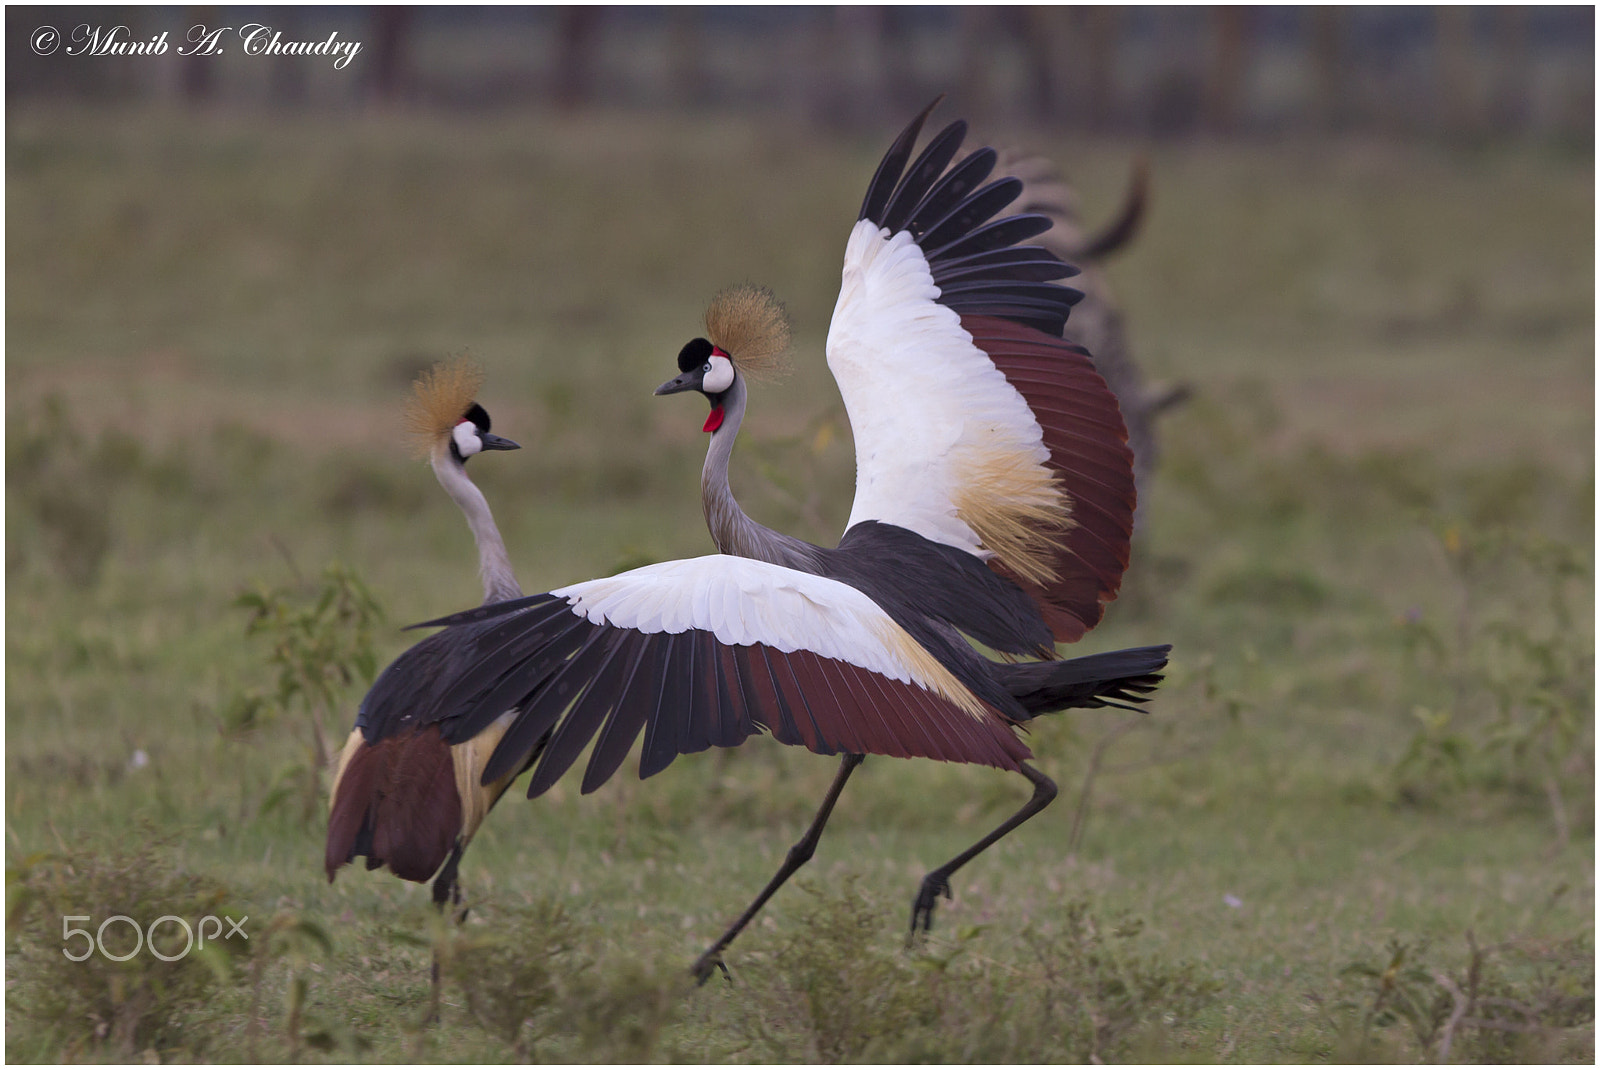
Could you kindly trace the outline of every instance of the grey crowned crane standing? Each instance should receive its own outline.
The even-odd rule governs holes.
[[[809,858],[846,780],[867,754],[985,764],[1020,773],[1034,786],[1031,799],[999,828],[924,878],[912,910],[912,933],[926,929],[953,872],[1053,800],[1054,783],[1032,767],[1016,728],[1042,712],[1137,702],[1158,684],[1168,647],[1146,647],[1060,661],[1053,644],[1077,639],[1098,622],[1127,565],[1134,497],[1131,459],[1116,402],[1085,353],[1059,338],[1075,294],[1053,283],[1072,271],[1046,250],[1016,245],[1050,225],[1038,216],[992,220],[1021,189],[1014,180],[982,185],[995,156],[985,149],[950,168],[966,124],[948,126],[906,171],[926,111],[896,141],[874,178],[846,248],[843,282],[826,353],[846,403],[856,442],[858,491],[839,547],[822,548],[767,529],[744,515],[727,487],[727,461],[747,403],[745,376],[787,348],[786,320],[770,293],[749,287],[723,293],[708,312],[708,335],[682,348],[679,375],[656,392],[701,391],[712,403],[701,498],[720,554],[662,563],[440,618],[452,657],[448,684],[416,679],[432,667],[423,656],[403,655],[379,678],[363,709],[414,700],[420,686],[439,697],[416,721],[457,745],[495,727],[499,740],[479,780],[491,785],[533,763],[529,797],[549,789],[593,742],[580,790],[590,793],[613,776],[643,732],[639,775],[652,776],[680,754],[739,744],[759,732],[843,760],[816,818],[770,883],[693,968],[702,981],[721,964],[721,953],[788,876]],[[967,636],[1007,656],[1051,659],[1024,663],[994,661],[976,652]]]
[[[432,898],[440,907],[459,900],[457,870],[461,856],[485,815],[515,777],[507,775],[485,785],[479,777],[512,711],[469,739],[447,744],[436,725],[421,719],[450,678],[449,672],[459,653],[456,634],[444,631],[416,645],[404,656],[415,671],[408,681],[417,689],[410,698],[374,688],[362,705],[339,759],[332,787],[325,867],[330,882],[339,867],[364,854],[369,870],[387,865],[397,876],[421,883],[436,875]],[[475,538],[486,606],[523,596],[485,497],[466,474],[466,461],[481,452],[519,449],[517,442],[492,434],[490,416],[476,400],[483,381],[482,368],[464,357],[435,365],[416,381],[405,411],[406,428],[419,453],[425,455],[443,488],[461,509]]]

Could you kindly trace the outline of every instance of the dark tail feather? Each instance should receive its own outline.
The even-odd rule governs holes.
[[[369,870],[387,865],[399,878],[426,883],[446,860],[462,829],[461,802],[455,782],[452,754],[435,725],[408,736],[383,740],[371,745],[361,742],[350,751],[335,781],[325,855],[325,868],[330,882],[339,868],[364,854]]]
[[[1156,689],[1163,677],[1159,671],[1166,666],[1170,645],[1133,648],[1058,661],[1034,662],[995,666],[998,676],[1012,694],[1030,714],[1034,716],[1067,708],[1094,708],[1110,706],[1137,711],[1138,707],[1128,703],[1146,703],[1146,695]]]
[[[1080,259],[1087,261],[1099,260],[1116,251],[1132,239],[1138,230],[1146,207],[1149,187],[1149,163],[1147,157],[1141,156],[1136,159],[1127,195],[1119,215],[1099,234],[1091,238],[1077,254]]]

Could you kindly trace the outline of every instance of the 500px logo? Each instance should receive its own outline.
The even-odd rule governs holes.
[[[64,945],[79,935],[85,939],[85,945],[77,955],[72,947],[64,946],[62,952],[67,959],[77,962],[85,961],[98,949],[102,956],[111,961],[120,962],[133,958],[141,949],[147,947],[150,953],[161,960],[170,962],[182,959],[196,946],[203,948],[207,940],[230,939],[236,935],[250,939],[243,927],[248,915],[236,921],[229,916],[206,915],[198,921],[198,945],[195,931],[185,919],[172,915],[164,915],[151,922],[147,928],[141,929],[135,920],[125,915],[113,915],[102,921],[93,935],[86,929],[72,927],[73,922],[92,922],[92,916],[66,916],[62,917]],[[133,947],[125,953],[115,954],[107,950],[105,938],[107,928],[117,922],[125,923],[134,935]],[[168,954],[156,946],[156,929],[168,922],[182,928],[185,940],[182,950],[174,954]],[[223,920],[229,925],[228,933],[223,934]],[[214,928],[207,934],[208,922]],[[170,935],[176,936],[175,928]]]

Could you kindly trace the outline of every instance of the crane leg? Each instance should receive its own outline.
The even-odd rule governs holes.
[[[949,877],[972,859],[1049,805],[1056,797],[1058,790],[1053,780],[1023,762],[1019,771],[1034,784],[1033,796],[1014,815],[981,840],[949,862],[927,874],[923,880],[913,908],[908,946],[914,942],[918,933],[929,931],[938,897],[952,898]]]
[[[436,907],[443,912],[447,902],[452,906],[459,907],[462,896],[458,878],[458,867],[466,845],[458,840],[448,859],[437,875],[432,885],[432,899]]]
[[[454,921],[459,925],[465,920],[466,911],[460,907],[462,895],[458,877],[458,867],[466,845],[458,839],[448,859],[434,880],[432,887],[432,899],[437,909],[444,913],[447,902],[454,910]],[[426,1020],[427,1024],[437,1024],[441,997],[441,966],[437,944],[433,950],[430,974],[430,1010]]]
[[[810,826],[799,840],[790,849],[782,866],[751,904],[711,947],[696,961],[691,971],[699,984],[704,984],[716,969],[721,969],[727,976],[727,969],[720,954],[753,918],[767,901],[789,877],[811,858],[833,808],[848,778],[864,759],[863,755],[845,753],[834,780]]]
[[[442,914],[448,904],[452,911],[452,919],[457,926],[464,924],[469,911],[461,905],[463,897],[458,874],[460,862],[470,839],[458,836],[450,854],[436,876],[432,885],[432,902]],[[436,945],[433,953],[431,969],[431,1009],[427,1023],[437,1024],[441,990],[441,965]],[[488,805],[491,809],[513,780],[527,770],[539,756],[553,733],[547,731],[533,749],[529,757],[517,774],[504,780]]]

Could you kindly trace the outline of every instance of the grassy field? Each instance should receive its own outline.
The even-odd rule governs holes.
[[[286,119],[13,109],[7,127],[7,1059],[766,1061],[1593,1061],[1593,557],[1594,177],[1591,157],[1535,148],[1457,150],[1365,143],[1157,147],[1147,229],[1111,272],[1147,374],[1193,385],[1195,398],[1161,425],[1164,454],[1123,596],[1081,649],[1173,642],[1172,673],[1146,716],[1086,711],[1040,722],[1029,741],[1063,789],[1059,803],[959,874],[924,949],[900,946],[916,882],[1023,801],[1020,778],[937,764],[869,760],[844,797],[814,862],[728,954],[735,983],[690,987],[685,969],[774,869],[832,778],[834,762],[769,742],[681,759],[650,782],[622,776],[587,798],[566,782],[533,804],[512,793],[486,824],[462,867],[472,920],[457,932],[437,923],[424,888],[356,869],[325,882],[308,704],[279,687],[284,626],[251,635],[239,594],[258,590],[352,665],[364,638],[312,611],[335,562],[382,608],[364,639],[381,666],[409,642],[399,626],[476,603],[475,555],[460,517],[399,441],[398,407],[416,370],[469,349],[490,372],[482,401],[523,451],[474,462],[528,591],[708,549],[696,493],[702,412],[686,400],[651,398],[716,288],[748,279],[774,287],[797,321],[796,371],[756,394],[734,481],[751,514],[785,531],[829,542],[849,511],[849,431],[820,355],[845,236],[884,137],[845,138],[768,123],[615,115]],[[66,961],[61,918],[224,914],[250,918],[233,954]],[[1112,212],[1135,145],[1032,137],[1078,180],[1092,220]],[[341,737],[362,689],[337,687],[324,728]],[[427,968],[436,950],[446,975],[434,1025]]]

